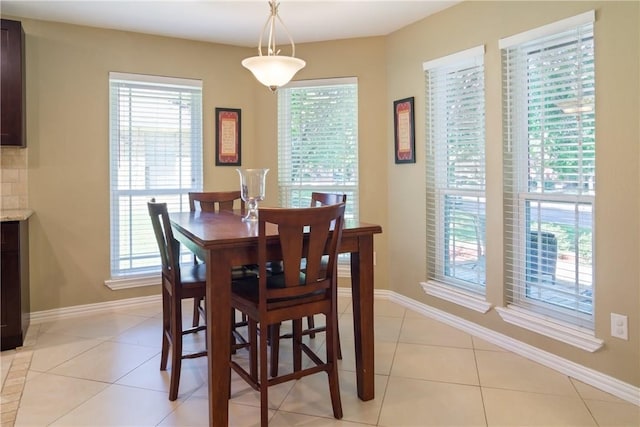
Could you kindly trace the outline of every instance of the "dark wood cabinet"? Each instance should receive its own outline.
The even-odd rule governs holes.
[[[7,221],[1,223],[0,257],[0,346],[2,351],[14,348],[22,345],[29,322],[29,274],[28,251],[28,220],[21,221]]]
[[[25,85],[24,32],[20,21],[1,19],[0,44],[1,65],[0,80],[0,128],[1,126],[0,145],[26,147],[25,106]]]

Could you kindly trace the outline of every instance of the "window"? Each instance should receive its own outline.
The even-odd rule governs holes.
[[[505,278],[508,284],[507,301],[516,308],[538,313],[546,318],[593,330],[594,270],[593,208],[595,199],[595,75],[594,69],[593,11],[528,32],[501,40],[503,71],[503,100],[505,124],[504,136],[505,254]]]
[[[310,207],[312,192],[333,192],[347,195],[346,219],[358,219],[358,129],[357,82],[355,78],[345,78],[296,82],[278,90],[278,156],[279,173],[278,177],[280,205],[290,207]]]
[[[111,204],[111,277],[134,275],[160,271],[161,263],[146,204],[153,197],[162,202],[167,202],[170,211],[189,210],[187,192],[202,190],[202,105],[200,81],[118,73],[110,73],[110,142]]]
[[[485,116],[483,45],[442,58],[425,63],[427,136],[426,162],[427,178],[427,217],[428,265],[429,279],[484,297],[485,291]]]

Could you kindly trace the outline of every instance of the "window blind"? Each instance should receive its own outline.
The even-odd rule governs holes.
[[[593,11],[501,41],[503,72],[503,104],[505,121],[504,166],[506,259],[505,274],[508,284],[507,299],[510,304],[539,313],[549,318],[582,327],[593,329],[594,271],[593,209],[595,198],[595,72],[594,68]]]
[[[427,260],[429,278],[473,293],[485,295],[485,114],[483,45],[466,51],[425,63],[427,140],[426,177],[427,204],[426,215],[426,227],[428,247]]]
[[[345,219],[358,219],[358,121],[357,82],[355,78],[344,78],[309,81],[298,81],[278,90],[278,177],[280,205],[290,207],[307,207],[311,204],[311,192],[333,192],[347,195]]]
[[[160,271],[161,263],[155,238],[148,214],[147,203],[154,196],[158,202],[166,202],[170,211],[189,211],[187,192],[202,190],[202,81],[120,73],[109,73],[110,95],[110,178],[111,200],[111,275],[115,277]]]

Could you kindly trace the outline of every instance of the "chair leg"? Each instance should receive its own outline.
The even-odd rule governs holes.
[[[172,315],[170,321],[171,326],[172,348],[172,358],[170,387],[169,396],[169,400],[173,401],[177,399],[181,369],[182,353],[182,338],[181,301],[175,301],[175,297],[172,295]]]
[[[163,304],[162,313],[162,340],[161,355],[160,370],[165,371],[167,366],[168,358],[168,354],[170,345],[170,341],[169,337],[171,332],[170,327],[170,316],[171,312],[170,301],[169,302],[170,297],[167,291],[164,287],[164,283],[163,282],[162,295],[162,306]]]
[[[263,333],[261,333],[259,338],[260,354],[259,358],[260,360],[260,366],[259,373],[260,379],[259,383],[260,387],[261,427],[268,427],[268,378],[267,347],[267,341],[269,326],[271,325],[266,325],[263,329]]]
[[[337,358],[340,360],[342,360],[342,356],[340,339],[339,328],[340,327],[336,326],[336,332],[337,350]]]
[[[293,356],[293,366],[294,372],[299,372],[302,368],[302,348],[301,344],[302,340],[302,319],[294,319],[292,323],[293,323],[293,336],[292,340]]]
[[[235,322],[236,324],[235,315],[235,309],[231,308],[231,314],[230,312],[231,320],[231,328],[232,332],[230,336],[231,343],[230,341],[231,354],[236,354],[236,349],[235,344],[236,346],[236,340],[235,336],[233,332],[235,331]]]
[[[250,361],[249,370],[250,376],[256,383],[258,380],[258,343],[257,322],[250,318],[248,320],[249,351],[249,355]]]
[[[271,352],[271,367],[270,376],[275,378],[278,374],[279,362],[279,355],[280,329],[281,323],[277,323],[269,326],[269,337]]]
[[[334,417],[337,419],[341,419],[343,416],[339,386],[339,380],[337,368],[334,363],[333,367],[328,374],[329,385],[333,411]]]
[[[200,314],[200,310],[199,310],[202,299],[201,297],[195,297],[194,300],[193,298],[194,302],[193,319],[192,326],[195,327],[199,326]]]
[[[314,316],[309,316],[308,315],[307,320],[308,329],[314,329],[315,327],[315,325]],[[314,333],[316,332],[313,332],[309,334],[310,339],[314,339],[316,334]]]
[[[326,325],[327,331],[327,341],[326,345],[327,351],[327,362],[329,363],[330,367],[328,374],[330,393],[334,417],[340,420],[343,416],[343,412],[341,402],[337,364],[337,350],[339,346],[337,332],[337,319],[331,320],[327,319],[328,324]]]

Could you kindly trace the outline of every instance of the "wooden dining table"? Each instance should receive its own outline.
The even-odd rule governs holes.
[[[242,222],[241,212],[198,212],[171,213],[170,217],[175,237],[193,252],[206,262],[207,268],[206,317],[207,330],[209,422],[210,426],[227,426],[229,418],[228,407],[230,384],[229,365],[231,354],[231,320],[230,316],[231,296],[231,270],[233,266],[256,264],[258,260],[258,242],[257,223]],[[357,388],[358,397],[364,401],[374,399],[374,319],[373,304],[374,282],[374,235],[382,232],[381,226],[346,219],[339,253],[351,253],[351,280]],[[277,237],[277,228],[268,227],[266,232],[274,237],[268,240],[268,251],[270,259],[279,259],[280,249]]]

